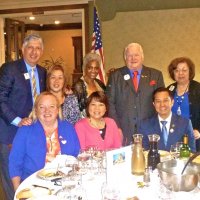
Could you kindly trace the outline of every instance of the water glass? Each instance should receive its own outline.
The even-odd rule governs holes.
[[[171,146],[170,151],[171,157],[175,159],[179,158],[180,154],[180,149],[183,143],[182,142],[178,142],[172,145]]]
[[[102,200],[120,200],[120,192],[118,188],[112,185],[110,185],[106,183],[104,183],[102,187]]]

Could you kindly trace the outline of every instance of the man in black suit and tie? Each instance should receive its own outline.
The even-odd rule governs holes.
[[[131,144],[133,139],[132,135],[136,133],[141,121],[142,120],[151,116],[155,111],[155,110],[152,104],[152,95],[153,91],[159,87],[164,86],[163,76],[161,72],[158,70],[144,66],[143,63],[144,59],[143,50],[140,44],[136,43],[130,43],[125,49],[124,55],[126,66],[120,68],[116,70],[110,74],[108,83],[107,88],[107,94],[109,102],[109,116],[115,120],[119,127],[122,131],[123,135],[123,146]]]
[[[0,70],[0,169],[3,186],[8,200],[13,200],[14,196],[14,192],[12,184],[9,176],[8,169],[8,160],[9,154],[13,139],[19,126],[29,125],[33,122],[29,116],[32,110],[35,98],[41,92],[45,90],[46,80],[46,70],[42,67],[37,64],[42,55],[43,51],[43,41],[41,37],[35,34],[31,34],[26,37],[23,42],[22,48],[22,52],[23,58],[19,60],[3,64]]]

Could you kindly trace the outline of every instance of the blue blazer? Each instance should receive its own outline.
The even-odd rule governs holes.
[[[196,151],[194,135],[193,134],[193,130],[192,126],[191,121],[185,118],[172,114],[172,117],[170,127],[170,132],[168,136],[167,146],[165,146],[163,136],[161,133],[160,125],[159,123],[158,116],[156,115],[148,119],[147,119],[142,122],[138,132],[142,134],[143,134],[143,146],[145,149],[149,149],[149,142],[148,135],[153,134],[157,134],[160,136],[160,140],[158,146],[159,149],[162,150],[170,151],[170,149],[171,145],[176,143],[177,142],[181,142],[182,140],[183,135],[186,134],[188,135],[189,142],[189,146],[190,146],[192,152],[194,152]]]
[[[22,181],[23,180],[35,172],[41,169],[45,166],[46,152],[47,151],[46,146],[46,138],[43,127],[39,121],[29,126],[23,126],[18,129],[16,136],[14,139],[12,147],[9,158],[9,169],[10,177],[12,178],[16,176],[20,176]],[[71,155],[76,157],[78,155],[80,147],[79,141],[76,132],[74,128],[70,123],[66,121],[62,121],[58,120],[58,134],[61,150],[61,154]]]
[[[20,118],[28,117],[32,109],[33,105],[32,97],[30,80],[25,78],[24,74],[27,73],[26,65],[23,59],[21,59],[16,61],[3,64],[0,70],[0,143],[7,144],[11,144],[18,128],[10,123],[17,117],[22,117]],[[42,66],[36,65],[39,77],[40,91],[44,91],[46,87],[46,72],[45,68],[41,67]]]

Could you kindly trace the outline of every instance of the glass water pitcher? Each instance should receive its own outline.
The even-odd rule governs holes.
[[[133,137],[132,155],[132,167],[131,165],[132,174],[137,175],[143,175],[145,170],[145,158],[143,152],[142,144],[142,140],[143,136],[140,134],[134,134]]]

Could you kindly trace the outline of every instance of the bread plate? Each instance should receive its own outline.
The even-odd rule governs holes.
[[[27,188],[23,189],[16,194],[16,199],[27,199],[35,197],[40,197],[44,195],[47,196],[51,195],[51,190],[47,188],[37,187],[33,187],[31,188]]]
[[[55,169],[41,169],[41,170],[37,172],[37,177],[42,178],[40,179],[50,180],[58,178],[63,178],[61,177],[65,174],[64,173],[54,168]]]

